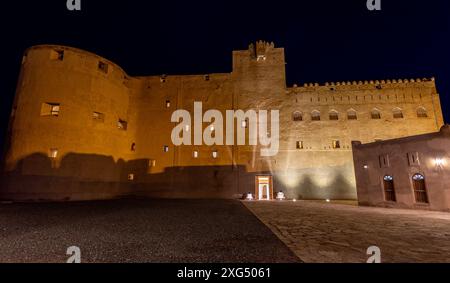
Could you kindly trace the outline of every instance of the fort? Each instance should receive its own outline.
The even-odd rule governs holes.
[[[258,41],[244,50],[232,51],[232,73],[189,75],[130,76],[117,64],[89,52],[70,47],[51,45],[34,46],[25,51],[11,114],[0,198],[16,200],[87,200],[112,198],[132,195],[152,197],[189,198],[232,198],[251,192],[259,199],[273,199],[275,192],[283,191],[288,198],[305,199],[356,199],[356,188],[351,143],[356,140],[365,143],[437,132],[444,124],[438,92],[433,78],[332,82],[286,86],[284,49],[263,41]],[[204,110],[216,109],[223,113],[227,110],[279,110],[279,150],[275,156],[261,156],[262,145],[251,145],[248,141],[248,129],[245,145],[229,144],[175,146],[171,140],[171,131],[177,124],[171,121],[172,112],[183,108],[192,114],[195,101],[202,102]],[[202,123],[203,130],[209,125]]]

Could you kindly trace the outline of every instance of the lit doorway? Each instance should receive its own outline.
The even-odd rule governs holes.
[[[255,181],[255,195],[257,200],[269,200],[273,199],[273,193],[272,176],[256,176]]]

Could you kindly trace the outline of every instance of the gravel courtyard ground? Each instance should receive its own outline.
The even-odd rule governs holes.
[[[268,202],[244,201],[243,203],[265,223],[305,262],[365,262],[369,256],[365,254],[368,247],[374,245],[381,249],[381,262],[450,262],[450,213],[365,207],[350,205],[309,201],[274,201]]]
[[[0,262],[65,262],[68,257],[65,252],[69,246],[77,246],[81,248],[81,262],[260,262],[299,262],[298,258],[285,245],[240,202],[235,200],[129,200],[69,203],[56,203],[0,204]]]

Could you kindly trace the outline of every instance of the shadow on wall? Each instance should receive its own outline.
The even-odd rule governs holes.
[[[317,175],[306,169],[307,173],[300,171],[296,174],[300,175],[298,184],[293,187],[284,186],[283,177],[278,178],[277,174],[275,174],[274,182],[276,191],[280,191],[276,188],[285,188],[283,190],[288,198],[322,200],[326,199],[349,200],[354,200],[357,198],[355,184],[353,184],[346,179],[343,173],[332,174],[334,175],[332,177],[328,176],[327,179],[330,182],[323,182],[323,176]],[[326,170],[329,170],[335,172],[340,172],[346,169],[339,167],[334,169],[327,168]]]
[[[151,160],[147,159],[138,159],[126,161],[121,159],[116,161],[110,156],[87,154],[69,153],[60,160],[52,159],[41,153],[35,153],[20,160],[12,171],[3,173],[0,199],[27,201],[42,201],[46,200],[57,201],[110,199],[128,196],[163,198],[237,198],[248,192],[254,192],[256,175],[267,175],[271,172],[247,172],[244,165],[168,167],[162,173],[152,173]],[[342,175],[336,175],[333,182],[326,187],[319,187],[316,181],[303,171],[299,171],[294,174],[303,175],[302,181],[290,189],[281,181],[277,172],[273,172],[274,180],[274,192],[283,190],[288,198],[319,199],[329,198],[334,199],[354,199],[354,189]]]
[[[244,172],[243,166],[206,166],[172,167],[167,168],[161,173],[151,173],[151,163],[149,159],[139,159],[127,161],[120,159],[116,161],[110,156],[87,154],[70,153],[64,156],[59,162],[41,153],[36,153],[19,160],[14,170],[4,173],[2,177],[2,186],[0,192],[0,199],[23,200],[59,200],[63,201],[74,200],[86,200],[115,198],[129,196],[205,198],[230,198],[238,195],[238,184],[239,172]]]

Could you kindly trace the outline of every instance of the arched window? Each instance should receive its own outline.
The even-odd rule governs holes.
[[[396,201],[395,191],[394,186],[393,177],[389,175],[385,175],[383,179],[383,183],[385,198],[386,201]]]
[[[393,118],[395,119],[399,119],[403,118],[403,113],[401,109],[397,107],[398,108],[394,108],[393,111]]]
[[[353,109],[349,109],[347,112],[347,119],[350,120],[357,120],[357,112]]]
[[[381,119],[381,113],[378,109],[374,108],[371,112],[371,119]]]
[[[422,174],[416,173],[418,174],[413,175],[412,179],[414,192],[416,202],[421,203],[428,203],[428,199],[426,189],[424,176]]]
[[[329,112],[329,120],[339,120],[339,116],[337,111],[333,110]]]
[[[420,118],[426,118],[428,117],[427,112],[427,110],[423,107],[419,107],[417,110],[417,117]]]
[[[303,119],[303,117],[302,112],[298,111],[295,111],[292,115],[293,122],[294,121],[302,121]]]
[[[320,121],[320,112],[316,110],[315,110],[311,112],[311,120],[314,121]]]

